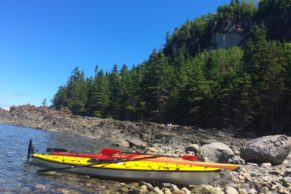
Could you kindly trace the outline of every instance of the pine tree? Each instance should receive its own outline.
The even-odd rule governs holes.
[[[145,67],[146,69],[143,79],[141,89],[142,87],[142,92],[141,96],[145,103],[145,114],[146,118],[157,120],[164,120],[165,110],[169,99],[171,84],[170,84],[173,74],[173,69],[168,63],[167,59],[163,53],[154,51],[151,56]]]
[[[69,79],[67,86],[67,93],[68,103],[68,107],[71,111],[71,112],[75,114],[84,115],[86,111],[87,95],[87,81],[86,83],[84,72],[79,70],[79,68],[75,68],[72,73],[72,74]]]
[[[107,116],[107,112],[106,112],[109,102],[109,93],[108,82],[105,77],[103,72],[102,70],[98,72],[97,72],[91,85],[88,96],[87,110],[87,114],[90,116],[99,117],[103,117]],[[98,70],[97,68],[96,71]]]
[[[121,77],[119,74],[118,68],[117,64],[115,64],[109,76],[109,98],[108,113],[114,117],[118,117],[118,110],[120,105],[118,102],[120,98],[121,93],[120,89]]]
[[[67,87],[65,86],[60,86],[58,90],[54,96],[52,101],[53,103],[53,107],[54,107],[59,110],[60,109],[63,107],[68,107],[68,102],[67,91]]]
[[[282,59],[283,54],[280,48],[280,44],[277,42],[268,42],[266,39],[266,31],[264,27],[255,26],[252,32],[251,36],[251,40],[247,44],[245,50],[245,62],[247,66],[247,71],[250,75],[252,84],[251,95],[251,106],[256,115],[254,118],[255,122],[255,126],[262,130],[269,130],[274,131],[278,130],[279,124],[277,122],[280,116],[280,110],[277,110],[280,106],[281,99],[284,92],[284,73],[285,71],[284,62]]]

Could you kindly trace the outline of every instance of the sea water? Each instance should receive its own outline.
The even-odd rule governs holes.
[[[106,147],[110,146],[110,142],[102,141],[60,132],[52,132],[4,124],[0,124],[0,193],[80,193],[101,193],[110,191],[114,192],[120,183],[115,181],[104,180],[86,176],[60,172],[38,173],[39,168],[27,162],[27,151],[29,140],[32,139],[34,148],[39,152],[44,152],[47,147],[64,148],[71,151],[96,152],[102,147]]]

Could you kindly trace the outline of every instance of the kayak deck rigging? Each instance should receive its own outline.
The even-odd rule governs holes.
[[[98,161],[94,163],[90,158],[80,157],[64,156],[44,154],[33,154],[32,157],[33,158],[59,164],[82,166],[93,164],[90,168],[101,168],[116,169],[123,170],[156,171],[188,171],[193,172],[197,171],[202,172],[216,172],[221,170],[217,168],[198,166],[191,164],[178,164],[166,162],[153,161],[143,160],[144,159],[136,160],[125,160],[121,161],[117,160],[113,160],[104,162],[102,161]]]
[[[98,154],[94,154],[70,152],[64,149],[57,149],[51,148],[47,149],[47,153],[34,153],[32,142],[30,141],[28,150],[27,161],[28,161],[43,168],[38,172],[57,171],[65,171],[112,179],[133,180],[155,181],[164,182],[169,182],[181,184],[202,184],[211,181],[222,169],[235,170],[241,166],[234,164],[225,164],[205,162],[197,161],[197,156],[186,155],[186,157],[182,156],[178,158],[165,155],[159,155],[135,153],[125,153],[120,150],[116,150],[109,148],[102,149]]]

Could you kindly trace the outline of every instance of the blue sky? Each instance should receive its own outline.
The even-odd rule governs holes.
[[[45,97],[50,102],[60,85],[65,84],[73,69],[77,67],[85,71],[87,77],[92,76],[96,64],[105,71],[110,71],[114,64],[122,65],[126,64],[130,67],[141,63],[148,58],[153,49],[160,49],[165,43],[166,32],[173,32],[175,28],[181,26],[187,19],[192,20],[196,17],[215,11],[218,6],[228,3],[230,0],[114,0],[10,0],[0,0],[0,107],[6,107],[12,105],[31,104],[39,106]]]

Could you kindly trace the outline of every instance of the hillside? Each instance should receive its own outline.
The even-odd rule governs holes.
[[[53,107],[57,109],[66,107],[74,114],[104,118],[113,118],[123,120],[141,120],[182,124],[204,127],[251,129],[256,131],[278,133],[287,132],[291,125],[291,59],[291,0],[263,0],[257,5],[249,1],[240,1],[236,0],[227,5],[219,7],[216,13],[207,15],[185,23],[172,34],[167,34],[165,46],[159,50],[154,50],[147,61],[130,69],[124,64],[120,70],[116,64],[110,73],[105,72],[96,68],[95,77],[86,78],[83,72],[78,68],[74,69],[66,84],[60,87],[53,99]]]

